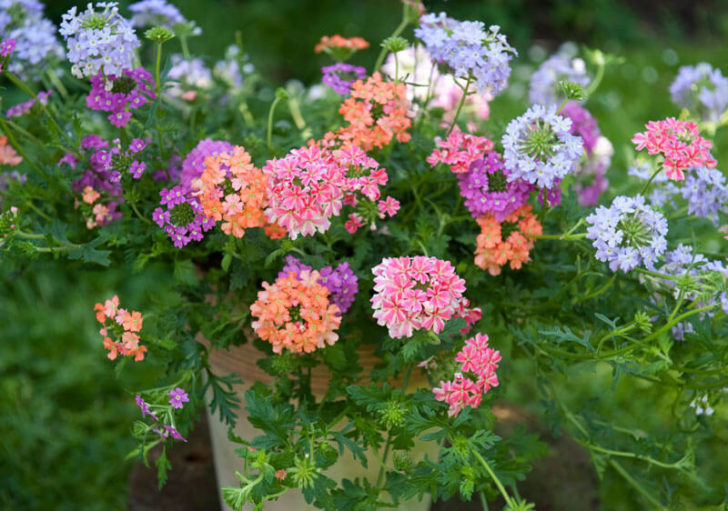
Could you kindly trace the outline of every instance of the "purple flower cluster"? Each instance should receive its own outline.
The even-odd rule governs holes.
[[[557,115],[555,105],[547,109],[540,105],[533,105],[526,113],[510,122],[502,139],[505,166],[510,172],[508,180],[522,179],[541,188],[554,188],[556,179],[560,179],[575,170],[584,152],[582,139],[578,136],[568,133],[572,126],[571,120]]]
[[[7,58],[15,49],[17,43],[15,39],[9,39],[3,40],[0,44],[0,54],[3,58]],[[0,72],[2,69],[0,66]]]
[[[93,110],[109,112],[108,119],[115,127],[125,127],[132,116],[131,110],[138,108],[157,96],[154,92],[155,82],[150,73],[140,66],[139,68],[130,70],[125,68],[120,76],[112,75],[105,76],[101,71],[90,79],[92,87],[86,99],[87,106]]]
[[[366,69],[360,66],[356,66],[341,62],[333,65],[322,67],[322,82],[333,89],[337,93],[343,95],[348,95],[354,81],[366,78]]]
[[[167,76],[172,83],[167,92],[170,96],[177,97],[181,96],[186,91],[211,88],[213,84],[211,71],[200,58],[186,59],[181,54],[175,54],[171,56],[172,66]]]
[[[490,92],[493,97],[506,89],[511,70],[509,62],[518,52],[508,44],[505,36],[499,33],[499,27],[494,25],[486,30],[484,23],[477,21],[459,21],[449,17],[443,12],[439,14],[426,14],[420,18],[420,27],[415,30],[415,36],[421,40],[434,61],[448,66],[456,77],[463,79],[473,78],[478,89]]]
[[[8,70],[17,75],[23,80],[36,80],[57,61],[64,59],[64,51],[56,36],[56,26],[43,16],[44,5],[36,0],[0,0],[0,40],[8,38],[16,40],[17,48],[9,65]]]
[[[118,13],[117,2],[103,2],[97,4],[99,8],[103,8],[103,12],[96,12],[93,4],[89,3],[86,11],[78,14],[75,6],[62,16],[60,32],[66,41],[68,48],[68,58],[72,65],[72,74],[79,78],[94,76],[101,71],[106,75],[120,76],[123,70],[132,68],[136,50],[141,44],[129,22]]]
[[[162,424],[162,428],[151,428],[152,431],[164,439],[168,438],[170,436],[177,440],[187,442],[187,440],[172,426],[166,424]],[[135,398],[135,400],[137,405],[140,409],[142,413],[142,419],[148,415],[156,422],[160,421],[158,417],[152,412],[150,407],[139,394]],[[176,408],[181,408],[181,402],[179,407],[174,405],[170,399],[170,404]],[[184,392],[181,388],[175,390],[181,390]]]
[[[217,141],[207,138],[198,142],[194,149],[189,152],[182,164],[182,170],[180,176],[180,185],[186,189],[191,189],[192,181],[199,178],[205,169],[204,160],[209,156],[225,152],[229,152],[233,150],[234,146],[226,141]]]
[[[132,27],[161,26],[171,29],[176,25],[188,22],[177,7],[166,2],[166,0],[142,0],[129,5],[129,10],[132,14],[131,23]]]
[[[506,170],[500,157],[496,152],[490,152],[480,159],[473,161],[468,172],[458,174],[458,180],[462,196],[465,200],[465,205],[475,219],[492,213],[496,221],[502,221],[526,202],[532,189],[532,185],[520,179],[508,182],[508,176],[511,172]]]
[[[695,289],[704,289],[707,282],[704,277],[707,273],[714,272],[719,274],[724,278],[728,277],[728,268],[722,262],[709,260],[701,254],[693,252],[693,248],[679,243],[677,249],[665,253],[664,262],[658,270],[661,273],[675,277],[690,275],[696,277],[696,284]],[[699,306],[712,305],[720,301],[722,309],[728,314],[728,299],[725,292],[700,299],[700,291],[688,291],[683,294],[683,298],[688,301],[697,301]],[[677,340],[684,340],[685,334],[695,332],[692,323],[686,322],[680,322],[672,329],[673,337]],[[660,279],[661,283],[669,289],[675,289],[675,282],[667,279]],[[700,318],[701,322],[705,316],[713,317],[715,311],[711,310],[701,314]]]
[[[608,262],[611,270],[615,272],[619,269],[628,272],[641,265],[651,270],[666,249],[667,221],[663,215],[647,206],[643,196],[637,195],[633,197],[621,196],[616,197],[609,208],[601,206],[592,214],[587,217],[587,238],[594,240],[593,244],[597,251],[595,256],[598,260]]]
[[[354,302],[355,296],[358,291],[358,279],[346,261],[337,265],[335,269],[331,266],[323,267],[319,272],[321,277],[319,283],[328,289],[330,293],[329,300],[338,306],[341,314],[345,314]],[[277,278],[284,278],[291,272],[298,274],[302,271],[306,270],[310,271],[313,268],[304,264],[299,260],[293,256],[286,256],[286,263]]]
[[[32,98],[24,102],[16,105],[15,105],[7,110],[6,115],[8,118],[25,115],[36,103],[36,98]],[[53,90],[47,91],[42,91],[37,94],[38,101],[43,105],[47,105],[48,101],[48,97],[52,94]]]
[[[718,212],[728,214],[728,186],[726,186],[726,178],[720,170],[714,168],[710,169],[703,167],[695,167],[686,177],[684,184],[680,189],[683,198],[688,201],[688,214],[710,219],[716,226],[720,225]]]
[[[190,190],[180,186],[176,186],[170,189],[163,189],[159,192],[161,197],[160,205],[167,208],[157,207],[153,213],[153,220],[164,229],[176,248],[182,248],[191,241],[202,241],[203,233],[215,226],[215,219],[206,217],[202,207],[197,199]]]
[[[576,51],[570,46],[564,45],[556,54],[544,61],[531,77],[529,91],[529,101],[533,104],[539,104],[547,106],[558,105],[563,101],[563,94],[560,90],[559,83],[566,80],[579,84],[585,87],[591,82],[590,78],[587,74],[584,61],[579,58],[574,58]]]
[[[682,66],[679,70],[677,77],[669,89],[673,102],[679,106],[697,113],[706,121],[717,122],[728,107],[728,78],[724,77],[719,69],[713,69],[711,65],[703,62],[693,66]]]
[[[608,187],[608,181],[605,176],[606,171],[610,164],[613,148],[609,140],[602,136],[596,121],[589,111],[576,102],[569,101],[561,111],[560,115],[569,119],[573,122],[569,133],[580,136],[584,144],[585,154],[577,168],[575,173],[577,180],[574,186],[580,205],[585,207],[594,206],[598,203],[599,197]]]

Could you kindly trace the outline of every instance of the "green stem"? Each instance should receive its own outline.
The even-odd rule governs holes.
[[[298,102],[293,96],[289,96],[288,103],[290,112],[295,124],[301,133],[301,137],[305,140],[309,139],[312,135],[312,130],[308,127],[306,122],[302,115]]]
[[[156,86],[155,91],[158,96],[161,92],[160,71],[161,64],[162,43],[157,41],[156,48],[156,61],[155,70]]]
[[[606,63],[602,61],[599,64],[595,78],[585,91],[586,98],[589,98],[596,90],[600,84],[603,78],[605,70]]]
[[[632,486],[640,493],[657,509],[668,511],[654,496],[653,496],[646,490],[615,460],[609,460],[609,464]]]
[[[59,92],[64,99],[67,99],[69,94],[66,88],[58,77],[51,69],[47,70],[47,75],[53,85]]]
[[[135,202],[129,201],[129,203],[132,209],[138,217],[140,219],[146,223],[150,225],[154,225],[152,221],[142,215],[137,207]]]
[[[577,304],[578,303],[594,298],[600,295],[609,289],[612,285],[616,279],[617,273],[615,272],[605,285],[598,289],[598,290],[587,295],[578,300]]]
[[[469,75],[466,81],[465,87],[463,87],[463,94],[461,98],[457,108],[451,125],[448,130],[447,135],[449,135],[453,130],[457,122],[460,113],[467,97],[468,93],[469,86],[473,78]]]
[[[267,146],[270,152],[273,147],[272,144],[272,130],[274,114],[276,106],[280,102],[281,98],[277,94],[273,101],[269,110],[268,118],[267,131]]]
[[[504,499],[507,505],[513,507],[514,503],[512,499],[505,489],[503,485],[494,472],[490,466],[480,454],[475,450],[471,451],[474,455],[480,462],[493,480]]]
[[[383,63],[385,57],[388,51],[383,47],[380,52],[375,63],[374,68],[375,71],[378,71]],[[408,23],[406,19],[403,19],[391,35],[390,37],[396,37],[400,35],[404,30],[407,27]]]
[[[186,60],[190,58],[190,55],[187,43],[187,36],[180,36],[180,42],[183,54],[183,55]]]
[[[48,174],[43,171],[37,166],[33,160],[29,158],[22,146],[18,143],[13,134],[10,130],[7,123],[4,119],[0,118],[0,125],[11,144],[26,162],[40,175],[47,181],[50,181]]]
[[[529,235],[527,236],[533,239],[545,239],[560,240],[569,241],[578,240],[586,238],[587,233],[570,234],[564,233],[565,234],[555,235],[543,234],[539,235],[537,234]]]
[[[381,464],[377,478],[376,488],[379,488],[385,470],[385,466],[391,444],[391,430],[388,434],[383,455],[381,460]]]
[[[639,193],[644,197],[646,193],[650,186],[650,185],[655,178],[661,171],[662,169],[658,168],[651,176],[650,178],[645,185],[644,189]]]

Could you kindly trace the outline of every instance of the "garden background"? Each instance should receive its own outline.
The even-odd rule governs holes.
[[[136,275],[129,267],[95,269],[65,260],[39,260],[12,269],[0,259],[0,509],[35,510],[104,510],[125,508],[128,479],[133,464],[123,458],[135,445],[129,431],[138,414],[131,390],[153,380],[154,366],[133,373],[140,381],[116,380],[112,364],[101,346],[91,306],[117,292],[136,310],[146,303],[166,301],[160,281],[172,277],[152,264]],[[613,142],[616,151],[609,174],[612,196],[620,192],[620,177],[625,175],[628,140],[649,120],[679,113],[669,99],[668,87],[680,66],[706,61],[727,72],[728,2],[724,0],[653,0],[637,2],[606,0],[502,0],[480,1],[452,0],[425,3],[429,11],[445,10],[454,18],[480,20],[500,26],[520,55],[514,61],[510,88],[491,104],[492,122],[505,122],[525,111],[528,78],[539,63],[563,41],[572,41],[622,56],[622,64],[611,67],[589,108],[599,122],[603,134]],[[175,0],[184,15],[202,27],[203,35],[192,40],[190,49],[213,65],[239,32],[252,62],[269,83],[271,98],[275,87],[292,78],[311,85],[320,81],[319,67],[327,62],[312,49],[322,35],[362,36],[375,48],[358,54],[352,62],[372,68],[378,44],[399,22],[400,3],[393,0],[281,0],[223,1]],[[615,421],[637,415],[642,407],[638,396],[616,393],[617,401],[599,405],[611,410]],[[599,378],[585,377],[583,384],[575,382],[573,399],[598,394]],[[74,1],[48,1],[46,16],[56,23]],[[728,161],[728,130],[722,130],[714,142],[717,161]],[[533,383],[526,381],[517,388],[504,389],[505,398],[517,402],[532,391]],[[603,490],[616,507],[629,500],[607,482]],[[716,456],[714,474],[728,480],[727,456]],[[7,83],[0,82],[5,108],[21,100],[6,92]],[[724,447],[728,433],[724,427],[714,445]],[[662,418],[646,417],[651,422]]]

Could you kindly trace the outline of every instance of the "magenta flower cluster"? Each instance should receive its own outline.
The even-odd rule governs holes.
[[[336,64],[322,67],[322,82],[333,89],[337,93],[343,95],[348,95],[352,85],[356,80],[363,80],[366,76],[366,69],[360,66],[356,66],[343,62]]]
[[[86,105],[93,110],[109,112],[108,119],[116,127],[125,127],[129,121],[132,115],[131,111],[140,107],[156,97],[154,90],[155,82],[150,73],[140,66],[135,69],[124,69],[120,75],[104,75],[101,71],[90,78],[92,88],[86,99]]]
[[[157,207],[153,213],[153,219],[167,234],[175,247],[180,248],[185,246],[191,241],[201,241],[204,233],[215,226],[215,220],[206,216],[197,198],[193,195],[192,191],[181,186],[176,186],[170,189],[162,189],[160,193],[161,198],[160,205],[165,207]]]

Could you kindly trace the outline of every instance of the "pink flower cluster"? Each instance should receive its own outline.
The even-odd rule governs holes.
[[[478,159],[482,159],[483,155],[493,150],[494,146],[493,142],[485,137],[472,135],[467,133],[463,133],[456,125],[445,141],[438,137],[435,140],[437,148],[433,150],[432,154],[426,158],[427,162],[434,167],[437,163],[443,163],[450,166],[453,173],[464,173],[469,171],[471,163]]]
[[[699,167],[714,168],[718,162],[709,154],[713,144],[700,136],[697,125],[689,121],[678,121],[674,118],[667,118],[666,120],[656,121],[651,121],[646,124],[647,131],[643,133],[636,133],[631,142],[636,144],[637,151],[647,148],[649,155],[662,154],[665,159],[663,166],[669,179],[677,181],[684,180],[683,171],[693,167]]]
[[[381,263],[373,268],[375,294],[371,300],[374,311],[373,316],[382,327],[386,325],[392,338],[411,337],[415,329],[431,329],[435,334],[443,330],[445,322],[455,317],[473,318],[467,309],[468,303],[463,294],[465,290],[465,281],[456,274],[451,263],[432,257],[419,256],[413,257],[384,258]]]
[[[378,201],[381,196],[380,187],[388,181],[386,170],[382,168],[358,146],[350,145],[339,148],[329,148],[312,141],[308,146],[293,150],[283,158],[270,160],[262,170],[268,177],[269,204],[265,211],[267,221],[277,223],[286,229],[293,240],[299,235],[312,235],[316,232],[325,232],[330,226],[330,218],[339,215],[343,205],[357,205],[357,193],[372,201]],[[397,205],[390,201],[385,208],[389,213],[396,212]],[[359,215],[353,214],[357,224],[350,232],[354,231],[364,223]]]
[[[500,352],[488,347],[488,335],[477,333],[474,337],[467,339],[463,348],[457,355],[455,360],[461,364],[461,370],[455,373],[453,381],[440,381],[440,386],[433,389],[436,400],[446,402],[449,406],[448,415],[452,417],[458,415],[467,405],[475,409],[481,404],[483,395],[493,387],[497,387],[499,383],[496,373],[501,357]],[[475,382],[469,377],[468,373],[476,378]]]

